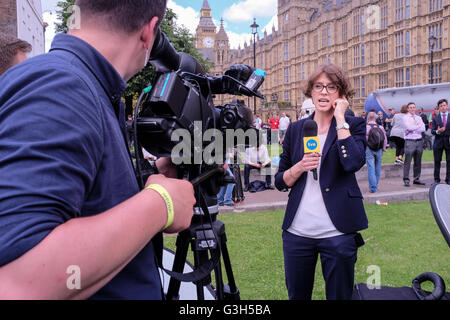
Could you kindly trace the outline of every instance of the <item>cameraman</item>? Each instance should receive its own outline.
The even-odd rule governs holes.
[[[30,59],[6,72],[0,82],[0,299],[162,299],[162,289],[151,239],[162,230],[169,233],[181,231],[190,225],[195,200],[192,184],[160,175],[150,176],[146,185],[159,185],[159,188],[139,190],[125,141],[125,114],[120,101],[128,80],[147,64],[156,32],[165,12],[166,0],[77,0],[81,15],[81,28],[56,36],[49,53]],[[170,172],[170,160],[164,159],[158,162],[160,172]],[[68,283],[76,276],[80,277],[76,290]],[[170,202],[171,198],[174,213],[171,225]],[[78,274],[69,271],[79,270]]]

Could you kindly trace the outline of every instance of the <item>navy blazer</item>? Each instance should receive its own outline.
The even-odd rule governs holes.
[[[367,228],[368,223],[363,204],[363,197],[358,185],[355,174],[365,163],[366,135],[366,124],[364,119],[353,117],[345,117],[346,121],[350,127],[351,136],[347,139],[337,140],[336,120],[334,116],[323,148],[319,181],[325,206],[333,223],[338,231],[345,233],[350,233]],[[280,156],[279,170],[275,176],[275,186],[280,190],[288,188],[283,179],[283,173],[302,159],[304,154],[303,137],[303,126],[305,119],[292,123],[288,128],[283,144],[283,152]],[[306,183],[307,174],[303,173],[291,188],[282,227],[284,231],[289,228],[294,218],[300,203]],[[313,115],[306,119],[313,119]]]
[[[441,113],[432,118],[432,129],[431,131],[433,135],[435,135],[434,149],[438,148],[436,149],[444,148],[444,141],[445,139],[449,139],[450,133],[450,122],[448,118],[450,117],[450,113],[449,111],[446,121],[446,128],[444,132],[439,134],[436,132],[438,128],[439,127],[443,127],[443,120],[441,114]]]

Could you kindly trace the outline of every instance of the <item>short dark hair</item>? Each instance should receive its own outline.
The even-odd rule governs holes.
[[[413,104],[416,105],[414,102],[410,102],[407,104],[407,108],[409,108],[409,106]]]
[[[338,88],[340,96],[344,95],[349,99],[354,95],[354,91],[351,86],[350,82],[348,78],[342,69],[338,66],[330,63],[331,64],[327,64],[319,66],[309,77],[303,91],[306,97],[311,98],[311,94],[314,83],[321,74],[325,73],[327,76]]]
[[[448,106],[448,102],[447,99],[440,99],[437,104],[438,107],[441,103],[445,102]]]
[[[0,33],[0,75],[1,75],[14,65],[13,64],[16,54],[20,51],[26,53],[32,51],[32,47],[27,41],[21,40],[14,36],[4,33]]]
[[[166,8],[167,0],[76,0],[75,5],[79,6],[82,16],[86,14],[87,16],[94,15],[105,17],[105,23],[115,30],[131,33],[140,29],[154,17],[159,17],[157,28],[163,19]]]

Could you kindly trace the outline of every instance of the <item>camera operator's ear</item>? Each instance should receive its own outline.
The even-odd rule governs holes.
[[[156,28],[159,18],[155,16],[146,24],[144,26],[141,30],[141,34],[140,36],[145,48],[150,50],[151,52],[156,35]]]

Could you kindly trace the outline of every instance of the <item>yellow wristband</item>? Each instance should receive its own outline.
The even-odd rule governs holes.
[[[157,192],[164,200],[165,201],[168,213],[168,217],[166,225],[165,225],[163,230],[164,230],[171,226],[173,222],[174,218],[174,211],[172,199],[171,197],[165,188],[160,185],[156,184],[152,184],[148,186],[144,189],[151,189]]]

